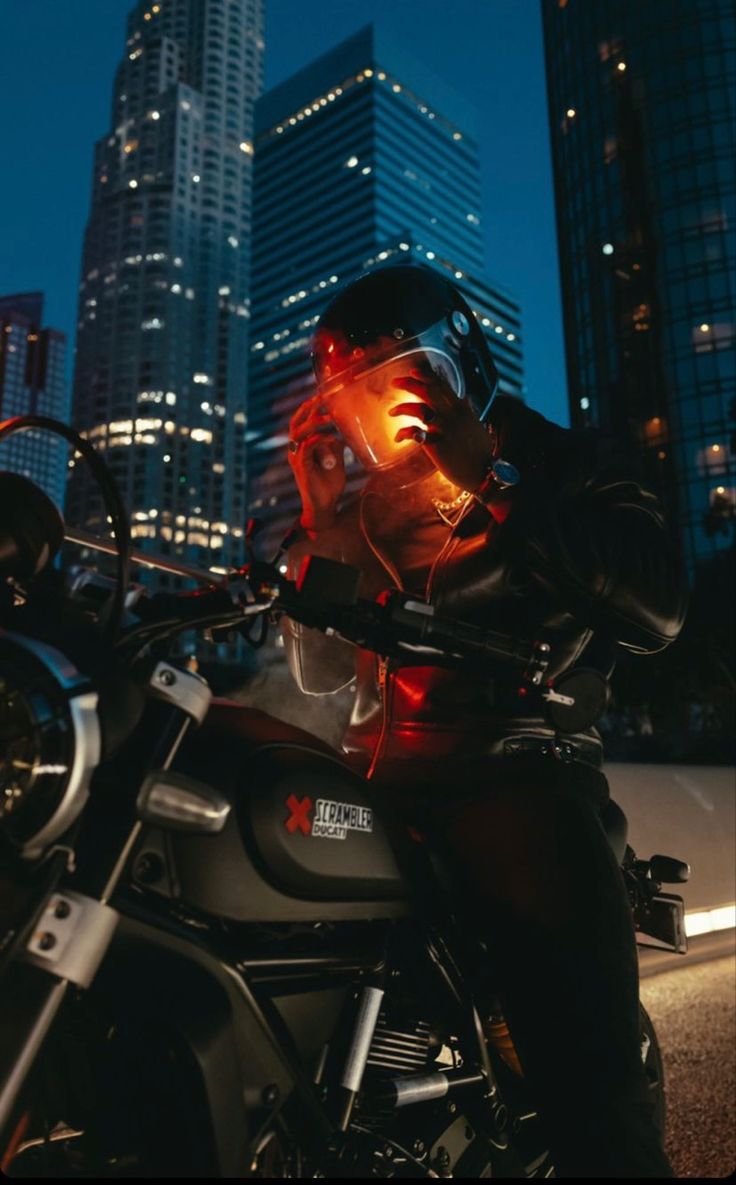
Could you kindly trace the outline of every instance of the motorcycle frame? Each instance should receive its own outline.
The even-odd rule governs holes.
[[[136,902],[121,885],[120,899],[115,901],[122,919],[89,995],[102,998],[112,1015],[150,1025],[162,1017],[188,1048],[193,1072],[190,1113],[181,1117],[182,1128],[196,1132],[203,1154],[202,1173],[225,1177],[248,1175],[265,1130],[286,1112],[289,1138],[295,1140],[314,1168],[339,1145],[350,1118],[355,1094],[349,1099],[337,1080],[342,1058],[320,1058],[312,1078],[293,1035],[275,1000],[281,997],[302,998],[305,1017],[319,1005],[319,993],[338,992],[328,1020],[329,1042],[342,1052],[352,1044],[356,1033],[357,997],[366,984],[390,983],[395,968],[390,952],[393,941],[404,947],[409,927],[417,950],[422,950],[429,973],[434,969],[433,1010],[455,1018],[457,1037],[466,1065],[475,1063],[479,1070],[470,1084],[477,1103],[487,1101],[486,1132],[502,1148],[505,1142],[495,1123],[493,1104],[498,1093],[475,1003],[453,953],[438,929],[415,917],[381,922],[382,941],[349,956],[279,957],[238,954],[202,929],[202,919],[189,923],[171,918],[165,904],[150,899]],[[27,1101],[44,1060],[43,1053],[23,1094]],[[357,923],[339,923],[351,929]]]

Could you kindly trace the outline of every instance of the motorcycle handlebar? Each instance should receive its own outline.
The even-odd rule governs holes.
[[[458,620],[438,615],[433,605],[398,590],[391,590],[374,601],[361,600],[356,596],[360,572],[354,568],[315,556],[308,556],[295,582],[280,579],[273,605],[302,624],[338,634],[347,640],[382,654],[398,653],[413,649],[447,658],[499,661],[522,668],[522,677],[536,686],[541,683],[549,663],[550,646],[542,641],[523,641]]]
[[[187,628],[236,628],[252,616],[272,612],[282,613],[308,627],[333,634],[362,647],[388,656],[412,650],[450,660],[499,661],[521,669],[523,679],[539,686],[549,663],[550,645],[540,641],[519,640],[466,622],[440,616],[433,605],[398,590],[390,590],[374,601],[360,599],[357,594],[361,572],[354,567],[316,556],[307,556],[295,581],[289,580],[273,565],[255,561],[234,575],[229,588],[220,586],[192,593],[160,594],[151,599],[138,624],[122,634],[120,646],[141,645]]]

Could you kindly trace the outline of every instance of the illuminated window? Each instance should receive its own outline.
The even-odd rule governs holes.
[[[702,322],[692,330],[692,341],[696,353],[710,352],[721,349],[728,348],[735,342],[734,322]]]
[[[714,442],[698,450],[696,457],[696,462],[698,470],[701,475],[707,475],[725,473],[728,467],[727,448],[720,442]]]
[[[645,421],[642,428],[642,432],[645,443],[649,445],[661,445],[667,438],[667,425],[665,420],[659,416],[654,416]]]
[[[719,517],[728,518],[736,516],[736,488],[719,485],[710,490],[709,501],[712,512]]]
[[[645,303],[641,303],[632,311],[632,323],[636,332],[648,331],[650,327],[650,321],[651,309],[649,304]]]

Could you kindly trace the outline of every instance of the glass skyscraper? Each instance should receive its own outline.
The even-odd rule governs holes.
[[[0,297],[0,421],[23,415],[40,415],[69,422],[69,401],[65,370],[66,336],[58,330],[43,327],[43,293],[32,292]],[[26,476],[43,488],[59,509],[63,511],[69,450],[66,442],[45,431],[28,430],[14,435],[0,443],[0,468]]]
[[[649,481],[662,494],[691,570],[731,542],[736,504],[736,184],[733,99],[736,92],[736,13],[731,0],[542,0],[571,416],[573,426],[596,425],[617,433],[641,458]]]
[[[501,376],[501,390],[522,397],[521,309],[510,293],[485,279],[480,207],[479,162],[474,113],[464,101],[370,25],[264,96],[256,107],[252,281],[251,359],[248,418],[249,506],[252,514],[265,520],[262,555],[275,547],[298,513],[298,498],[285,450],[288,418],[313,389],[309,350],[312,330],[332,294],[362,271],[394,262],[421,262],[444,272],[462,289],[488,335]]]
[[[245,405],[248,345],[253,110],[262,85],[264,0],[141,0],[129,15],[124,53],[115,77],[109,133],[96,144],[90,215],[85,238],[80,289],[73,421],[108,459],[132,515],[134,543],[206,568],[240,560],[245,512]],[[70,484],[70,509],[75,522],[99,530],[104,522],[98,497],[79,465]]]

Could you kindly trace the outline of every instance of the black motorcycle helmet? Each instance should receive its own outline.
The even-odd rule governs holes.
[[[498,382],[498,374],[485,336],[466,300],[456,287],[435,270],[425,265],[403,264],[385,267],[362,275],[338,292],[323,313],[314,334],[312,353],[314,371],[319,390],[333,390],[391,359],[423,349],[446,353],[454,362],[461,380],[461,390],[455,392],[459,398],[468,398],[481,422],[487,418]]]

